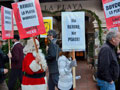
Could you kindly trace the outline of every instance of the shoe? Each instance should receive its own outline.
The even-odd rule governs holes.
[[[77,79],[81,79],[81,78],[80,74],[79,76],[76,76],[76,81]]]

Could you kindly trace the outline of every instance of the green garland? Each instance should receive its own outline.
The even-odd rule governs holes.
[[[103,44],[102,39],[102,33],[103,33],[101,25],[102,22],[96,14],[90,10],[82,9],[80,10],[73,10],[76,11],[84,11],[90,13],[96,20],[98,24],[99,30],[99,39],[101,46]]]
[[[103,31],[102,30],[101,23],[102,23],[98,16],[93,12],[90,10],[82,9],[80,10],[73,10],[72,12],[80,11],[84,11],[90,13],[92,17],[93,16],[95,18],[98,24],[99,30],[99,39],[101,46],[103,44],[102,39],[102,35]],[[66,10],[63,10],[59,11],[52,12],[48,11],[42,11],[42,13],[46,13],[51,15],[55,15],[54,16],[58,13],[63,12]]]

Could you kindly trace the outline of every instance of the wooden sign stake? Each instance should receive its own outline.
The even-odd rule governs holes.
[[[73,69],[73,90],[76,90],[76,77],[75,79],[76,75],[75,70],[76,70],[74,66]],[[72,53],[72,57],[74,61],[75,59],[75,51],[73,50]]]
[[[10,48],[10,39],[8,39],[8,52],[11,53]],[[9,58],[9,66],[11,70],[11,58]]]

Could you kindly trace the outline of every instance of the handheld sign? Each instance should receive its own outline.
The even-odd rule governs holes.
[[[85,51],[85,13],[83,12],[62,12],[62,50],[65,51],[73,51],[71,50],[80,51]]]
[[[44,24],[46,32],[46,33],[39,36],[42,38],[46,38],[47,36],[47,32],[52,29],[53,29],[53,18],[51,17],[43,17]]]
[[[13,27],[13,10],[3,6],[1,8],[1,18],[2,32],[2,39],[5,39],[3,40],[8,39],[12,39],[13,37],[13,32],[14,34]]]
[[[104,11],[106,22],[108,30],[110,28],[111,28],[120,26],[120,0],[102,0]]]
[[[2,27],[2,39],[8,39],[8,52],[11,53],[10,50],[10,39],[14,38],[13,37],[13,32],[14,34],[13,29],[13,10],[3,6],[1,8],[1,18],[2,22],[1,20],[2,24],[1,23]],[[11,70],[11,58],[9,58],[9,64]]]
[[[40,6],[39,1],[40,0],[28,0],[26,1],[19,2],[17,3],[13,3],[12,5],[14,12],[15,18],[19,33],[21,39],[31,37],[42,34],[46,33],[43,21],[43,19]]]
[[[35,46],[36,53],[38,53],[38,49],[35,41],[35,37],[34,36],[46,33],[43,21],[43,19],[40,6],[39,0],[26,0],[28,1],[24,1],[17,3],[13,3],[12,6],[13,8],[16,21],[16,22],[18,29],[20,37],[20,39],[31,37],[33,37],[34,46]]]
[[[75,59],[75,51],[85,51],[85,13],[83,12],[62,12],[62,50],[65,51],[72,51],[72,55],[74,61]],[[73,67],[73,90],[76,90],[76,82],[75,78],[76,74],[75,71],[75,67]]]

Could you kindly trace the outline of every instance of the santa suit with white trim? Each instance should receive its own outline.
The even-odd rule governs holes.
[[[33,50],[34,45],[33,44],[33,40],[31,39],[32,40],[28,40],[26,47],[25,46],[24,51],[26,55],[23,61],[22,70],[24,74],[22,80],[22,90],[47,90],[47,83],[45,75],[45,71],[47,68],[46,60],[45,59],[44,55],[41,50],[39,50],[39,54],[36,54],[35,49],[35,47]],[[39,46],[39,42],[36,40],[37,45]]]

